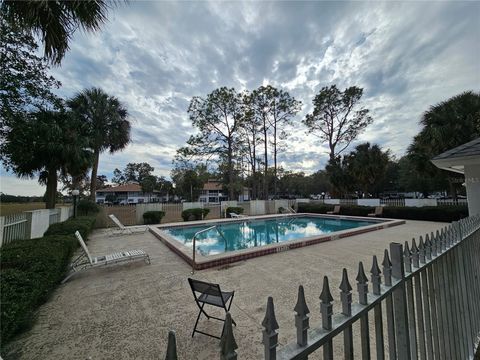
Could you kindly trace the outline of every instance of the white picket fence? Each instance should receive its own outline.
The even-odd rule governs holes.
[[[298,202],[317,204],[344,205],[373,206],[380,206],[380,205],[396,207],[406,207],[441,206],[450,206],[463,205],[467,207],[468,203],[467,199],[457,199],[456,201],[449,199],[444,200],[440,199],[381,199],[369,198],[367,199],[328,199],[322,200],[300,199],[295,200]]]
[[[23,239],[32,239],[42,237],[45,232],[51,224],[62,222],[66,220],[73,215],[73,207],[70,206],[53,209],[42,209],[23,212],[0,217],[0,246],[7,244],[14,240]]]
[[[124,225],[139,225],[143,224],[143,214],[148,211],[161,211],[166,212],[161,223],[178,222],[183,221],[181,215],[184,210],[195,208],[204,208],[210,210],[205,219],[212,219],[225,218],[227,215],[225,210],[229,207],[239,207],[243,208],[243,214],[248,215],[262,215],[279,213],[280,208],[286,209],[296,207],[296,200],[271,200],[267,201],[259,200],[247,201],[249,202],[226,201],[219,204],[212,204],[199,202],[169,203],[148,203],[124,206],[102,206],[100,211],[97,216],[96,227],[101,228],[115,226],[107,216],[113,213]]]

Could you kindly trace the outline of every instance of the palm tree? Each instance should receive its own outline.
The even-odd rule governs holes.
[[[446,171],[437,169],[430,161],[434,156],[470,141],[480,136],[480,93],[471,91],[466,91],[447,100],[433,106],[423,114],[421,121],[422,129],[414,138],[413,143],[409,146],[408,153],[409,158],[415,166],[417,171],[427,177],[433,179],[446,179]],[[448,178],[451,195],[456,199],[457,184],[455,178],[459,176],[449,173]]]
[[[90,194],[91,200],[95,202],[95,193],[99,160],[99,155],[108,149],[111,154],[125,148],[130,141],[130,137],[131,123],[127,120],[128,113],[126,109],[117,98],[109,95],[99,88],[84,89],[67,102],[68,105],[76,115],[78,119],[84,123],[88,129],[90,146],[93,151],[93,160],[91,177]]]
[[[86,31],[97,31],[106,22],[108,11],[117,3],[116,1],[100,0],[89,1],[79,0],[60,1],[32,0],[20,1],[4,0],[1,5],[0,9],[3,15],[9,22],[17,24],[22,28],[35,34],[40,35],[45,46],[45,56],[55,63],[59,64],[69,48],[69,43],[75,31],[80,28]]]
[[[421,121],[422,129],[415,138],[410,150],[413,150],[417,147],[423,147],[428,154],[427,155],[432,157],[450,149],[463,144],[480,136],[480,93],[476,93],[472,91],[468,91],[460,94],[433,106],[423,114]]]
[[[10,124],[10,128],[0,146],[0,152],[4,166],[21,178],[32,178],[37,175],[40,183],[47,186],[46,195],[46,208],[55,208],[57,189],[58,175],[75,175],[82,170],[81,167],[88,163],[91,154],[89,150],[84,127],[76,122],[68,112],[62,111],[48,111],[42,110],[19,118]]]

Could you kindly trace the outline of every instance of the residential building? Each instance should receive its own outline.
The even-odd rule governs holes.
[[[152,202],[158,202],[163,200],[157,191],[155,191],[152,193],[144,193],[140,185],[135,183],[126,184],[97,190],[96,195],[96,203],[101,204],[107,203],[124,205],[133,204]]]
[[[198,201],[206,203],[219,203],[222,201],[227,201],[228,197],[223,191],[223,186],[221,181],[215,180],[208,180],[204,185],[199,197]]]

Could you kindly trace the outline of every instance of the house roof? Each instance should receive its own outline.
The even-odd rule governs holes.
[[[141,192],[142,190],[140,185],[131,183],[132,184],[125,184],[113,187],[106,188],[98,190],[98,191],[103,192]]]
[[[444,152],[436,156],[431,160],[433,164],[439,168],[456,172],[464,173],[464,166],[467,165],[480,164],[480,137],[471,141]]]
[[[221,182],[216,180],[209,180],[204,184],[203,189],[204,190],[222,190],[223,186]]]

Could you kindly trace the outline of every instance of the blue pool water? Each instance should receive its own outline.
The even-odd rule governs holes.
[[[199,253],[203,255],[211,255],[281,242],[319,235],[327,234],[333,232],[370,225],[378,222],[365,220],[363,221],[302,216],[303,217],[278,218],[263,220],[256,220],[250,219],[240,222],[217,224],[217,229],[212,229],[197,236],[196,241],[196,248]],[[197,231],[208,228],[214,224],[180,227],[161,229],[176,240],[188,247],[192,248],[192,238]]]

